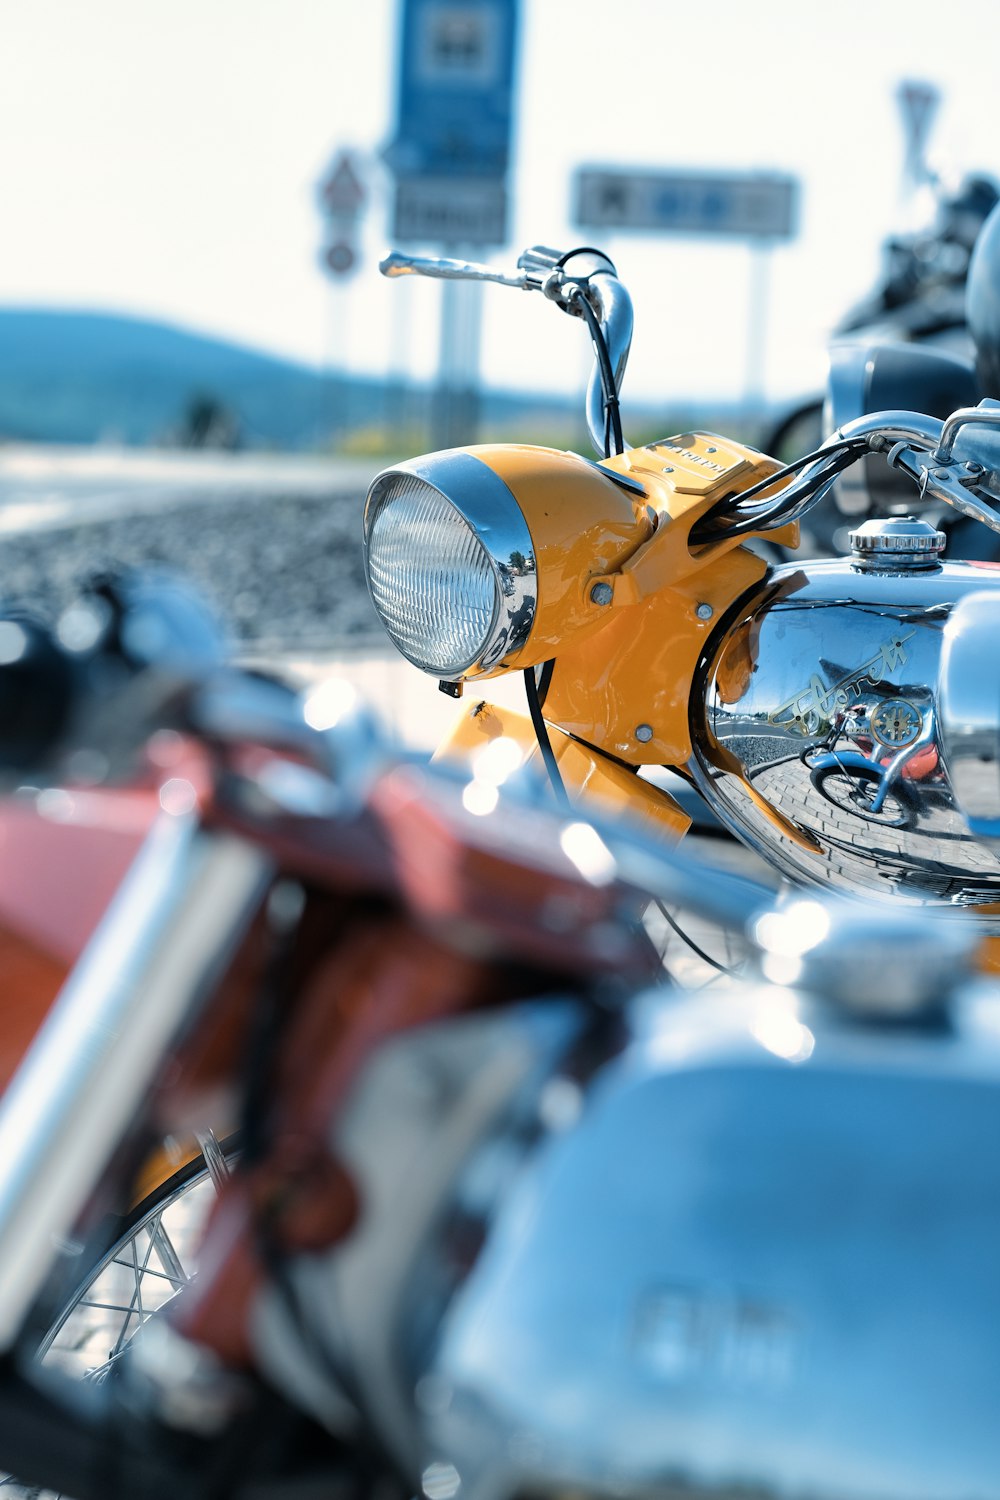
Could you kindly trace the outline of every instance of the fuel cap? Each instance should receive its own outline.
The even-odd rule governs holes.
[[[923,520],[910,516],[868,520],[849,534],[854,564],[862,568],[886,572],[924,570],[938,567],[946,542],[945,534]]]

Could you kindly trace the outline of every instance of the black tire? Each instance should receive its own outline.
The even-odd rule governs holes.
[[[912,825],[914,811],[912,799],[901,782],[888,792],[879,811],[872,811],[871,804],[882,780],[878,772],[836,765],[812,770],[810,774],[812,785],[832,804],[866,821],[889,827],[906,828]]]

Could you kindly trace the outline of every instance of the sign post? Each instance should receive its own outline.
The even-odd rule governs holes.
[[[343,149],[338,154],[319,190],[320,205],[329,225],[328,242],[321,258],[326,269],[335,276],[347,275],[356,267],[357,255],[355,239],[358,224],[367,198],[357,154]]]
[[[321,418],[320,441],[327,440],[343,420],[333,378],[335,369],[345,370],[348,362],[349,329],[348,324],[349,304],[345,280],[356,270],[358,261],[357,234],[367,195],[359,153],[349,150],[339,150],[318,190],[320,209],[326,221],[326,241],[320,255],[321,264],[333,280],[329,296],[327,349],[328,389]]]
[[[912,190],[932,180],[933,176],[926,161],[926,149],[934,119],[941,101],[940,90],[928,81],[911,79],[900,82],[896,95],[902,118],[905,141],[905,151],[903,175],[904,183]]]
[[[395,244],[423,244],[459,256],[505,243],[508,235],[508,189],[518,0],[404,0],[395,135],[383,155],[395,179],[392,237]],[[474,437],[478,404],[478,369],[482,288],[474,283],[443,283],[439,375],[434,405],[433,440],[436,446],[450,447]]]

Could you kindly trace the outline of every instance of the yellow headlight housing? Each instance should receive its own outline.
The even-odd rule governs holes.
[[[373,481],[366,504],[364,528],[366,573],[374,605],[391,639],[403,655],[423,670],[445,679],[490,675],[514,665],[526,667],[546,659],[560,642],[586,624],[603,623],[587,596],[587,580],[618,567],[651,533],[654,526],[637,485],[632,495],[604,470],[573,454],[515,445],[493,445],[428,455],[386,470]]]

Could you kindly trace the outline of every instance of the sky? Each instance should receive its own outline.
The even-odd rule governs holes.
[[[388,247],[389,179],[378,154],[393,132],[398,19],[397,0],[6,0],[0,23],[0,305],[74,306],[154,316],[308,362],[428,377],[437,365],[440,285],[379,278],[376,262]],[[802,183],[800,234],[766,255],[736,243],[618,234],[605,243],[636,302],[636,333],[625,391],[647,400],[738,399],[756,382],[773,401],[820,386],[826,332],[844,309],[875,281],[882,236],[920,217],[921,205],[902,194],[903,130],[894,92],[902,78],[927,79],[942,91],[928,149],[945,176],[974,170],[1000,174],[1000,133],[995,86],[975,61],[999,55],[1000,9],[995,0],[952,0],[946,12],[928,0],[843,0],[826,7],[799,0],[613,0],[522,0],[514,153],[512,241],[487,257],[508,267],[527,243],[569,246],[589,237],[569,222],[571,177],[579,164],[718,170],[766,169],[794,174]],[[571,391],[582,386],[591,359],[582,330],[536,298],[493,286],[484,290],[481,369],[489,385]],[[357,273],[335,284],[319,265],[324,232],[315,189],[338,149],[358,151],[368,189]]]

